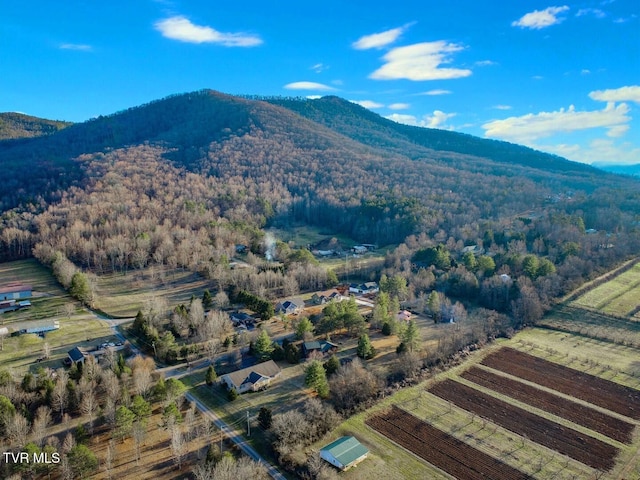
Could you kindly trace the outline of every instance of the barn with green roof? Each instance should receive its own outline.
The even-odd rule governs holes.
[[[353,436],[344,436],[327,445],[320,450],[320,457],[341,470],[345,470],[359,463],[367,457],[369,450],[363,445]]]

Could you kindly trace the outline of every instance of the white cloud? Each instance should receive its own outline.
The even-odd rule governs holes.
[[[392,110],[402,110],[410,108],[410,104],[406,103],[395,103],[388,105],[388,108]]]
[[[640,104],[640,86],[626,86],[615,89],[599,90],[590,92],[589,97],[594,100],[609,102],[616,102],[631,101]]]
[[[582,74],[580,75],[588,75],[592,72],[588,69],[582,69],[580,73]]]
[[[585,147],[575,144],[569,145],[565,144],[555,145],[532,145],[534,148],[556,154],[575,161],[590,164],[595,163],[625,165],[630,165],[640,163],[640,148],[628,142],[620,144],[610,139],[594,139]]]
[[[334,88],[324,84],[313,82],[305,81],[296,82],[290,83],[284,86],[285,89],[296,90],[311,90],[326,91],[330,91],[335,90]]]
[[[450,90],[440,89],[434,89],[418,94],[421,95],[433,96],[450,94],[452,93]]]
[[[320,73],[328,69],[329,68],[328,66],[323,64],[324,63],[318,63],[309,68],[317,73]]]
[[[384,105],[374,101],[370,100],[350,100],[351,102],[359,105],[365,108],[370,109],[374,109],[384,107]]]
[[[155,29],[161,32],[164,37],[184,42],[200,44],[201,43],[213,43],[231,47],[251,47],[259,45],[263,43],[262,39],[258,36],[244,33],[228,33],[220,32],[208,26],[200,26],[193,24],[190,20],[183,16],[175,16],[156,22],[154,25]]]
[[[585,9],[580,9],[576,14],[577,17],[585,16],[587,15],[591,15],[599,19],[606,17],[606,13],[603,11],[599,9],[595,8],[583,8]]]
[[[455,113],[448,114],[439,110],[435,110],[431,115],[425,115],[420,119],[413,115],[395,113],[385,117],[398,123],[421,127],[446,129],[450,130],[453,128],[445,125],[445,122],[456,115]]]
[[[65,43],[67,44],[62,44],[58,47],[61,49],[67,50],[84,51],[92,51],[92,47],[91,45],[83,44],[75,44]]]
[[[481,61],[476,61],[474,64],[477,66],[494,66],[498,64],[499,63],[489,60],[485,60]]]
[[[493,108],[491,109],[504,110],[509,110],[513,108],[509,105],[496,105],[490,108]]]
[[[371,74],[369,78],[381,80],[404,79],[420,81],[461,78],[472,75],[471,69],[441,68],[442,64],[451,63],[450,55],[461,50],[463,46],[443,41],[427,42],[394,48],[382,57],[387,63]]]
[[[485,131],[485,136],[531,145],[536,139],[548,137],[558,133],[565,133],[596,128],[606,128],[615,135],[621,132],[621,126],[630,121],[631,117],[627,116],[629,109],[628,105],[624,103],[617,105],[610,101],[604,109],[593,111],[576,111],[573,105],[568,108],[552,112],[543,112],[488,122],[481,126]]]
[[[353,48],[359,50],[364,50],[374,48],[381,48],[395,42],[400,36],[411,24],[407,24],[407,25],[382,32],[363,36],[355,42],[351,43]]]
[[[559,23],[564,20],[557,15],[570,9],[568,6],[552,6],[554,7],[549,7],[544,10],[535,10],[532,12],[526,14],[517,21],[512,22],[511,26],[532,29],[542,29]]]

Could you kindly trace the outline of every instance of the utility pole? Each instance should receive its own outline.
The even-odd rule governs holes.
[[[246,413],[247,423],[247,434],[250,438],[250,423],[249,412],[247,409]]]
[[[222,454],[223,440],[223,425],[221,422],[220,427],[221,432],[220,439],[220,454]]]

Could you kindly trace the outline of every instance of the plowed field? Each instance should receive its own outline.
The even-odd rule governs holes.
[[[512,379],[497,375],[477,367],[472,367],[461,375],[461,377],[532,406],[566,419],[621,442],[629,444],[632,442],[632,433],[635,427],[634,425],[594,409]]]
[[[534,442],[543,445],[593,468],[605,471],[612,469],[619,449],[606,443],[512,405],[455,381],[448,379],[434,385],[429,389],[431,393],[451,402],[459,407],[476,414]]]
[[[394,406],[387,412],[378,414],[371,417],[366,420],[367,425],[428,462],[455,477],[464,480],[485,480],[489,478],[495,480],[527,480],[531,477],[432,426],[400,408]]]
[[[508,347],[503,348],[485,358],[481,363],[495,369],[580,399],[592,404],[640,421],[640,391],[539,358]]]

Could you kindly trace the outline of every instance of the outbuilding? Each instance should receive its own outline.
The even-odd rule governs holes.
[[[341,470],[346,470],[354,466],[362,461],[368,456],[369,450],[363,445],[353,436],[344,436],[327,445],[320,450],[320,457],[329,463]]]

